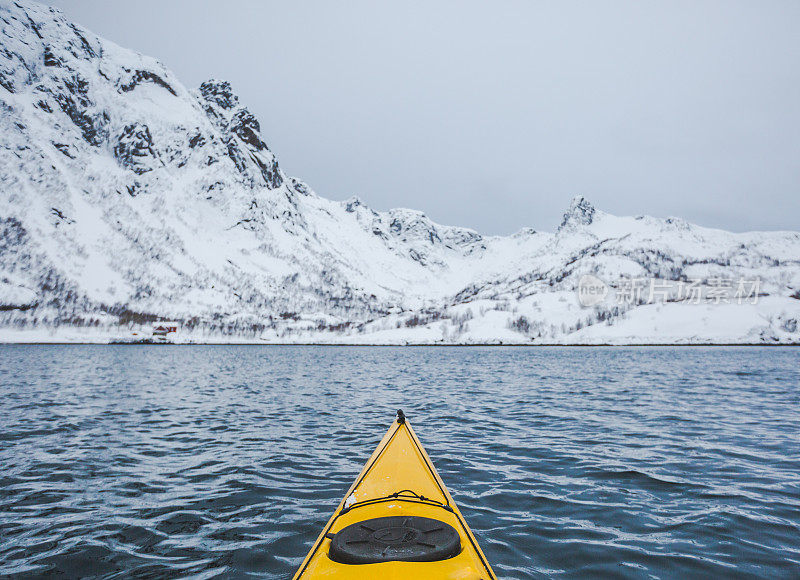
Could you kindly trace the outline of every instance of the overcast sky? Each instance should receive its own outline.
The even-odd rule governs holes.
[[[796,1],[577,2],[355,1],[165,1],[51,0],[72,18],[101,36],[160,59],[190,88],[209,78],[226,78],[261,122],[263,135],[287,173],[304,179],[322,196],[340,200],[356,194],[374,208],[412,207],[443,223],[468,226],[489,234],[509,234],[525,226],[554,231],[572,195],[583,194],[599,208],[617,214],[677,215],[704,225],[735,230],[800,228],[800,3]]]

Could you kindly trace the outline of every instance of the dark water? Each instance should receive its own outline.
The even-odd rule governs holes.
[[[406,412],[500,577],[800,577],[800,350],[789,348],[430,348],[78,346],[4,346],[0,356],[0,574],[87,576],[289,577],[401,406]]]

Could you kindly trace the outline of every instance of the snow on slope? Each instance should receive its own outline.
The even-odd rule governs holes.
[[[437,224],[415,210],[374,211],[355,198],[339,203],[318,196],[302,181],[285,175],[261,134],[259,123],[225,81],[211,80],[189,91],[159,61],[119,47],[66,20],[58,10],[31,3],[0,0],[0,339],[103,340],[146,327],[154,319],[177,319],[184,323],[183,339],[300,342],[796,342],[800,280],[800,234],[791,232],[737,234],[698,227],[679,219],[615,217],[595,209],[586,199],[576,197],[555,234],[525,230],[508,237],[486,237],[468,229]],[[587,309],[578,304],[576,289],[584,274],[593,274],[613,287],[628,277],[675,281],[698,279],[705,289],[715,278],[761,280],[758,304],[599,304]]]

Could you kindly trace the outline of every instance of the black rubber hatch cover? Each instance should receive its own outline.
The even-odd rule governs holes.
[[[334,535],[329,552],[330,559],[338,563],[351,564],[366,564],[392,561],[425,562],[444,560],[458,555],[461,549],[459,534],[452,526],[435,519],[412,516],[394,516],[370,519],[347,526]]]

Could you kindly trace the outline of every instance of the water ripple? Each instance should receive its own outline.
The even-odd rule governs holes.
[[[534,348],[116,347],[54,346],[0,346],[0,389],[0,575],[127,577],[290,577],[400,406],[404,408],[498,573],[503,578],[590,577],[800,577],[800,350],[789,348]]]

